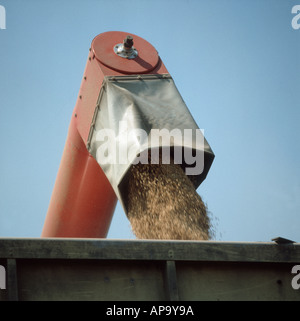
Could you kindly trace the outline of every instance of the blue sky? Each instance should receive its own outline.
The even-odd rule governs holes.
[[[212,214],[216,232],[216,240],[229,241],[268,241],[279,235],[300,242],[300,153],[299,149],[300,127],[300,31],[292,28],[292,7],[300,1],[276,0],[209,0],[178,0],[76,1],[0,0],[0,4],[6,8],[6,30],[0,30],[0,125],[1,148],[0,169],[0,237],[40,237],[61,158],[71,116],[78,94],[90,45],[93,38],[100,33],[113,30],[134,33],[147,40],[156,48],[193,116],[204,133],[216,156],[207,178],[197,190],[207,205]],[[129,223],[120,205],[117,205],[108,238],[134,239]]]

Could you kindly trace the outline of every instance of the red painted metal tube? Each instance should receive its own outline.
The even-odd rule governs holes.
[[[106,32],[95,37],[92,43],[78,97],[71,121],[63,154],[41,236],[46,237],[74,237],[103,238],[107,236],[108,231],[116,205],[117,198],[113,189],[101,168],[96,161],[89,153],[86,146],[94,112],[102,83],[105,76],[147,73],[155,74],[168,73],[153,46],[143,39],[134,35],[122,32]],[[122,42],[127,35],[133,36],[135,45],[139,53],[138,58],[130,60],[118,57],[113,50],[114,45]]]
[[[42,237],[96,237],[103,238],[107,236],[108,231],[117,200],[116,196],[110,184],[102,170],[94,158],[89,154],[81,137],[78,132],[76,125],[75,118],[73,118],[70,125],[67,139],[53,192],[44,226],[42,233]]]

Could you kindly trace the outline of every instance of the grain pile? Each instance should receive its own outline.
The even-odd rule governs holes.
[[[206,207],[201,198],[197,193],[192,183],[179,165],[173,163],[169,164],[140,164],[132,166],[128,186],[128,218],[131,224],[133,231],[137,238],[142,239],[161,239],[184,240],[207,240],[211,238],[210,227],[210,221],[208,216]]]

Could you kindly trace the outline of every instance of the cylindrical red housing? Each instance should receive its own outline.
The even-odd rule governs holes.
[[[42,233],[42,237],[75,237],[102,238],[106,237],[115,208],[117,199],[114,191],[101,168],[96,161],[89,153],[86,146],[100,90],[105,76],[136,74],[165,74],[167,71],[153,46],[142,38],[129,33],[112,31],[100,34],[92,42],[77,101],[72,117],[61,162],[47,214]],[[123,42],[127,35],[133,36],[134,47],[138,53],[137,57],[133,59],[128,59],[118,56],[114,51],[114,46]]]

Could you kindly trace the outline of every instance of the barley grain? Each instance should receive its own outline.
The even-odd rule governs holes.
[[[161,239],[184,240],[207,240],[211,238],[210,231],[210,221],[207,213],[207,209],[200,196],[196,191],[193,184],[178,164],[163,164],[137,164],[133,166],[130,171],[128,190],[128,218],[131,224],[133,231],[137,238],[142,239]]]

